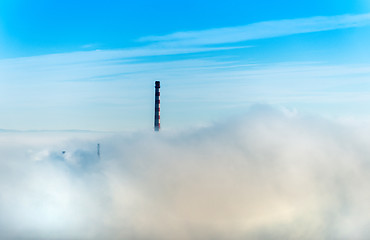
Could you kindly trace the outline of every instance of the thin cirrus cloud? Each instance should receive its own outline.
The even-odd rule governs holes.
[[[296,34],[305,33],[325,31],[340,29],[359,27],[370,25],[370,13],[365,14],[326,16],[318,16],[306,18],[264,21],[236,27],[231,27],[219,28],[197,31],[178,32],[166,35],[158,36],[149,36],[139,39],[139,41],[148,42],[155,42],[170,45],[197,45],[220,44],[241,42],[251,40],[285,36]]]
[[[150,36],[144,37],[138,40],[148,43],[140,47],[128,49],[98,50],[71,52],[19,58],[5,59],[0,60],[1,65],[0,72],[7,72],[14,67],[18,69],[23,66],[31,66],[33,70],[35,66],[63,66],[88,62],[95,64],[105,63],[110,60],[131,60],[137,58],[154,56],[175,55],[191,53],[225,51],[235,48],[231,47],[206,47],[201,45],[235,43],[250,40],[286,36],[294,34],[324,31],[365,26],[370,24],[370,14],[360,14],[358,15],[343,15],[324,17],[315,17],[286,20],[267,21],[255,23],[244,26],[213,29],[200,31],[178,32],[161,36]]]

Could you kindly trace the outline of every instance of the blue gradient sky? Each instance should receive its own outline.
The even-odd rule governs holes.
[[[135,130],[152,128],[153,100],[153,85],[155,80],[162,80],[162,124],[164,129],[199,126],[244,113],[254,104],[270,104],[299,112],[349,119],[358,118],[368,119],[370,115],[370,11],[370,1],[330,1],[326,0],[296,1],[240,1],[101,1],[1,0],[0,6],[0,128],[28,130],[44,129]]]

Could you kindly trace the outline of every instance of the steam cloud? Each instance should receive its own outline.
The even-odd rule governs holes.
[[[365,130],[331,121],[308,116],[301,116],[263,107],[258,107],[240,119],[206,128],[181,133],[163,132],[159,134],[149,133],[138,133],[122,135],[42,133],[1,133],[0,138],[0,239],[6,239],[324,239],[367,239],[370,235],[370,187],[370,136]],[[102,145],[100,161],[96,155],[96,142]]]

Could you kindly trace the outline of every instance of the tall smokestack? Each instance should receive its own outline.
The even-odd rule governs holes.
[[[160,129],[160,81],[155,81],[155,107],[154,124],[154,129],[155,131],[159,131]]]

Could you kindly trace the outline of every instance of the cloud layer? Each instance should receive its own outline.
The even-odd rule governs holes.
[[[0,136],[2,156],[0,162],[0,235],[2,239],[319,239],[367,239],[370,233],[367,227],[370,222],[368,215],[370,194],[367,184],[370,180],[369,149],[368,131],[352,126],[345,126],[335,122],[259,106],[242,118],[210,127],[181,133],[163,132],[159,134],[145,133],[135,133],[127,135],[103,135],[76,133],[72,135],[59,133],[4,133]],[[96,155],[96,142],[102,145],[100,161]]]

